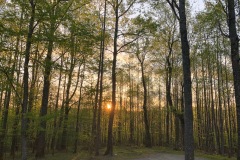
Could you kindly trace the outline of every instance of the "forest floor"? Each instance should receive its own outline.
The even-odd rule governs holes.
[[[49,153],[50,154],[46,154],[45,158],[40,160],[184,160],[184,152],[182,151],[176,151],[169,148],[157,147],[150,148],[138,147],[122,146],[120,147],[114,147],[114,155],[112,156],[103,156],[105,150],[103,149],[100,150],[100,156],[93,156],[93,152],[91,155],[88,151],[79,149],[79,153],[75,154],[69,151],[70,152],[61,152],[63,153],[58,152],[53,155]],[[195,160],[236,160],[236,158],[228,158],[225,156],[213,155],[205,154],[201,152],[196,151],[195,154],[196,157]],[[34,155],[30,155],[29,160],[35,160]],[[10,160],[14,158],[6,156],[5,159]],[[20,155],[19,155],[14,159],[16,160],[20,160]]]
[[[104,150],[101,150],[101,155],[97,157],[93,156],[89,156],[89,154],[84,154],[84,152],[80,153],[71,159],[72,160],[184,160],[184,152],[182,151],[178,151],[167,148],[159,147],[148,148],[140,147],[129,147],[131,146],[126,147],[122,146],[124,147],[114,147],[114,155],[112,156],[103,156]],[[236,158],[229,158],[225,156],[213,155],[205,154],[201,152],[197,151],[195,153],[195,160],[236,160]]]
[[[146,157],[134,159],[135,160],[184,160],[184,155],[173,154],[165,153],[159,153],[157,154],[149,155]],[[209,160],[211,159],[203,158],[195,157],[195,160]]]

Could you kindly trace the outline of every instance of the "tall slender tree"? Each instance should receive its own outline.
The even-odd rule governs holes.
[[[54,34],[56,30],[56,17],[55,12],[57,4],[53,4],[52,3],[52,7],[49,8],[49,17],[50,19],[49,32],[47,36],[48,38],[48,46],[47,55],[45,59],[44,65],[45,71],[44,69],[44,74],[43,93],[41,106],[40,115],[41,118],[40,123],[40,128],[41,128],[38,134],[37,138],[36,153],[36,157],[38,158],[46,156],[44,152],[45,148],[46,124],[47,126],[46,121],[44,118],[44,117],[47,113],[48,103],[49,96],[50,82],[50,77],[52,66],[52,56],[54,40]],[[51,4],[49,4],[50,6],[51,6]]]
[[[179,21],[181,40],[182,55],[183,63],[183,67],[184,87],[184,119],[185,123],[184,130],[184,136],[185,136],[184,140],[185,156],[185,160],[193,160],[194,158],[194,147],[193,126],[193,120],[192,99],[192,88],[190,64],[190,51],[187,33],[186,12],[185,10],[186,4],[185,0],[179,0],[179,5],[176,0],[167,0],[168,3],[172,9],[173,12]]]
[[[127,42],[121,46],[118,46],[118,38],[120,37],[118,33],[119,33],[119,24],[120,20],[130,9],[134,4],[136,1],[137,0],[132,0],[130,1],[128,6],[124,7],[122,6],[124,6],[123,1],[115,0],[116,1],[111,1],[110,3],[113,8],[114,14],[114,26],[113,51],[112,70],[112,104],[110,113],[109,118],[108,131],[107,148],[105,154],[106,155],[113,155],[113,126],[114,116],[116,105],[116,74],[117,60],[117,56],[120,51],[126,46],[132,42]],[[124,8],[126,9],[124,11],[123,7]]]
[[[150,131],[149,117],[148,112],[147,106],[148,104],[148,94],[147,82],[146,82],[147,80],[144,69],[145,68],[144,65],[145,65],[144,63],[146,59],[146,55],[147,53],[146,48],[147,48],[149,44],[149,40],[147,38],[143,45],[143,50],[141,51],[139,50],[139,46],[137,46],[137,51],[136,55],[138,60],[140,64],[142,80],[143,90],[143,111],[144,115],[145,133],[145,146],[148,147],[152,147],[152,143]],[[142,52],[144,53],[139,53]]]
[[[100,68],[99,66],[100,71],[99,88],[99,93],[98,110],[97,118],[96,131],[95,148],[95,155],[99,155],[99,150],[101,142],[101,121],[102,109],[103,91],[103,83],[104,65],[104,61],[105,47],[106,23],[107,5],[107,1],[105,0],[104,3],[104,13],[102,25],[101,37],[100,52]]]
[[[27,37],[25,55],[24,66],[23,85],[23,96],[22,109],[21,126],[21,130],[22,154],[22,160],[27,160],[27,119],[26,114],[27,114],[29,93],[28,81],[29,77],[29,64],[30,54],[32,42],[32,38],[34,33],[34,29],[36,26],[35,24],[34,26],[35,20],[35,14],[36,6],[36,2],[35,0],[31,0],[29,1],[31,10],[30,15],[28,30],[28,34]]]

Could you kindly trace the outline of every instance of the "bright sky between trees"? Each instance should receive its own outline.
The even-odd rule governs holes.
[[[204,8],[204,0],[189,0],[191,8],[192,13],[195,13],[203,10]]]

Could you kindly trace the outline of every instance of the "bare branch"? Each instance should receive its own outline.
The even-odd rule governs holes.
[[[174,14],[179,21],[180,19],[179,15],[177,14],[176,9],[179,11],[179,6],[177,4],[175,0],[172,0],[172,2],[170,2],[170,0],[166,0],[168,4],[169,4]],[[175,8],[177,8],[175,9]]]
[[[220,2],[221,7],[226,15],[228,15],[227,6],[225,8],[221,0],[218,0],[219,4]]]
[[[124,33],[118,34],[118,37],[123,36],[133,36],[140,35],[136,33],[132,33],[126,32],[128,33]]]
[[[107,48],[104,50],[111,52],[109,53],[113,53],[113,51],[112,51]]]
[[[140,36],[137,36],[137,37],[130,41],[124,44],[120,47],[119,48],[117,51],[118,52],[123,48],[137,40]]]
[[[120,6],[122,4],[123,0],[119,0],[121,1],[116,5]]]
[[[125,50],[121,50],[123,51],[119,51],[119,53],[125,53],[132,54],[136,52]]]
[[[114,8],[116,7],[113,5],[114,4],[109,1],[106,1]]]
[[[136,1],[137,0],[133,0],[132,2],[124,12],[117,17],[119,18],[123,16],[123,15],[127,13]]]
[[[177,3],[176,4],[176,0],[172,0],[172,2],[179,12],[179,7]]]
[[[72,94],[69,99],[70,102],[71,100],[75,94],[76,91],[78,86],[80,75],[81,67],[83,63],[79,64],[79,65],[77,77],[77,80],[76,85]],[[85,63],[85,62],[84,61],[84,63]]]

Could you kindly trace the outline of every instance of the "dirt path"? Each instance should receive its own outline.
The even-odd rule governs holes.
[[[157,153],[159,154],[150,155],[147,157],[135,159],[136,160],[184,160],[184,155],[178,155],[163,153]],[[200,158],[196,157],[195,160],[208,160],[204,158]]]

